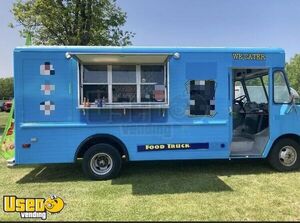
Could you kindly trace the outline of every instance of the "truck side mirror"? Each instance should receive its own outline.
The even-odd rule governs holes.
[[[300,97],[296,90],[292,88],[290,88],[291,96],[290,94],[291,98],[291,103],[296,104],[300,103]]]
[[[293,96],[293,103],[296,104],[300,104],[300,98],[298,97]]]
[[[290,92],[291,92],[290,97],[290,104],[291,104],[288,109],[287,109],[285,113],[287,114],[291,112],[293,109],[297,114],[297,108],[296,103],[297,103],[296,99],[296,95],[292,93],[292,89]],[[298,98],[299,100],[299,97]]]

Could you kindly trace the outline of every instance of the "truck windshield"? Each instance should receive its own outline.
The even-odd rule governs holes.
[[[249,98],[251,102],[255,102],[259,104],[262,103],[267,103],[268,101],[268,90],[267,92],[268,87],[267,82],[268,84],[268,77],[267,75],[262,78],[263,77],[258,77],[251,79],[245,81],[245,83],[249,97]]]

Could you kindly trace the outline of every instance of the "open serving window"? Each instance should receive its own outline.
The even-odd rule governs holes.
[[[72,54],[77,58],[79,66],[79,108],[86,109],[111,109],[116,108],[120,109],[131,108],[168,108],[169,103],[168,100],[168,75],[168,56],[171,54]]]

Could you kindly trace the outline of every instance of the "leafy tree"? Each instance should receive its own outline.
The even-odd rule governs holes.
[[[134,38],[134,33],[128,31],[124,31],[120,28],[125,24],[127,16],[116,4],[116,0],[29,0],[25,1],[20,0],[16,0],[11,11],[17,23],[15,24],[10,24],[11,27],[22,26],[20,33],[24,38],[30,34],[33,44],[54,45],[130,45],[132,36]]]
[[[299,94],[300,92],[300,54],[296,54],[293,58],[291,58],[290,62],[286,64],[286,69],[291,87],[295,89]]]
[[[9,78],[0,78],[0,100],[5,99],[7,99],[12,98],[14,93],[13,88],[13,78],[11,77]]]

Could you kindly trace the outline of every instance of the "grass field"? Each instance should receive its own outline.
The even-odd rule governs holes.
[[[46,197],[50,194],[55,194],[61,196],[67,204],[60,214],[48,215],[48,220],[300,220],[300,172],[282,173],[274,172],[264,161],[204,161],[148,162],[126,164],[119,178],[108,181],[89,181],[83,175],[79,164],[73,165],[69,164],[28,167],[7,168],[4,161],[0,161],[0,195],[14,195],[28,197]],[[5,213],[0,211],[0,220],[19,220],[19,215]]]
[[[80,163],[70,164],[6,168],[6,161],[0,158],[0,195],[15,195],[19,197],[48,197],[51,193],[62,197],[67,204],[60,214],[48,215],[48,220],[176,220],[300,220],[300,172],[280,173],[274,171],[262,160],[221,161],[194,161],[152,162],[130,163],[125,165],[119,178],[108,181],[89,181],[82,174]],[[3,213],[1,200],[0,220],[4,221],[15,220],[21,220],[18,213]],[[7,113],[0,113],[1,126]]]

